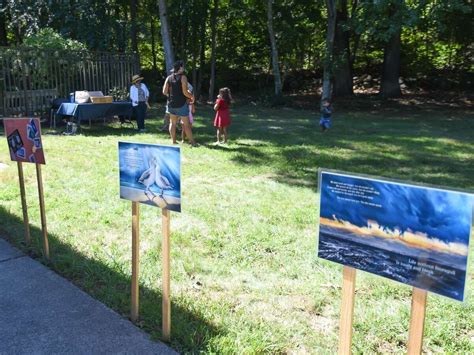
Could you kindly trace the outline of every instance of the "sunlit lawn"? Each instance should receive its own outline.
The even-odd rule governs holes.
[[[182,146],[182,213],[172,213],[172,347],[184,352],[241,353],[335,353],[337,346],[342,267],[316,258],[317,188],[317,168],[322,167],[474,190],[474,113],[466,109],[406,108],[336,112],[333,130],[323,134],[318,130],[316,112],[281,108],[273,109],[250,106],[234,107],[229,146],[213,146],[212,111],[201,107],[193,130],[201,147]],[[167,134],[157,131],[162,124],[161,111],[155,110],[147,122],[148,133],[139,135],[129,128],[97,123],[76,136],[49,135],[46,128],[43,137],[47,164],[43,169],[47,216],[52,258],[50,264],[40,257],[40,224],[34,166],[25,166],[30,217],[35,239],[30,253],[98,299],[127,317],[130,306],[131,242],[131,202],[119,199],[118,182],[117,142],[121,140],[165,144],[170,142]],[[379,352],[406,353],[411,287],[359,272],[355,310],[353,348],[356,353]],[[473,257],[470,257],[467,301],[463,304],[435,295],[429,295],[424,347],[426,352],[474,353]],[[141,318],[139,325],[158,339],[161,335],[161,215],[158,209],[143,205],[141,209]],[[10,166],[0,171],[0,229],[2,236],[22,248],[23,233],[16,165],[10,162],[5,139],[0,145],[0,161]]]

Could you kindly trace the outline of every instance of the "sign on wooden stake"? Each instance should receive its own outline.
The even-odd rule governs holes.
[[[474,197],[472,193],[437,187],[321,169],[319,175],[320,211],[318,253],[319,257],[344,265],[340,327],[339,352],[343,354],[350,354],[356,269],[365,271],[413,286],[412,309],[408,347],[409,353],[416,354],[421,352],[422,347],[427,291],[435,293],[460,301],[464,300],[469,243],[473,216]]]
[[[161,208],[162,212],[162,278],[163,292],[162,311],[163,315],[162,328],[164,340],[169,340],[171,332],[170,269],[170,210],[181,212],[181,184],[180,151],[179,147],[175,147],[147,144],[119,142],[120,192],[120,197],[132,201],[132,282],[131,319],[137,322],[139,315],[139,202]]]
[[[41,219],[43,247],[45,257],[49,259],[49,245],[46,221],[46,217],[43,188],[41,165],[45,163],[41,134],[40,120],[36,118],[7,118],[3,121],[8,144],[11,160],[17,162],[20,188],[21,199],[25,232],[25,242],[30,245],[31,241],[25,190],[23,168],[22,163],[34,163],[36,167],[39,200]]]

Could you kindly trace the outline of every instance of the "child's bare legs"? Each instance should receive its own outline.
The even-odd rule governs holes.
[[[184,143],[185,139],[184,124],[182,123],[181,138],[181,143]]]
[[[223,130],[224,139],[224,143],[227,143],[228,138],[227,127],[224,127]]]
[[[220,143],[220,139],[222,134],[222,129],[221,127],[217,127],[216,138],[216,142],[214,143],[218,144]]]
[[[193,138],[192,130],[191,126],[192,127],[189,122],[189,117],[183,116],[181,119],[183,123],[183,130],[191,145],[195,145],[195,142]]]

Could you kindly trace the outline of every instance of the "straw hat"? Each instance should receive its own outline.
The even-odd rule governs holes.
[[[134,83],[139,80],[143,80],[144,78],[138,75],[134,75],[132,78],[131,82]]]

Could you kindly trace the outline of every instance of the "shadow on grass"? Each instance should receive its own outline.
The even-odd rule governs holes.
[[[440,112],[422,118],[419,113],[407,112],[403,115],[393,115],[382,117],[372,113],[365,115],[361,113],[340,113],[335,117],[333,129],[325,133],[319,131],[317,117],[311,117],[309,112],[289,111],[288,117],[279,110],[267,110],[266,115],[260,110],[246,112],[242,109],[231,129],[238,140],[246,140],[256,142],[252,145],[244,145],[237,143],[225,150],[233,155],[230,159],[239,165],[271,166],[275,169],[274,180],[294,186],[301,186],[317,188],[317,168],[322,167],[352,172],[407,179],[428,183],[464,188],[473,186],[470,176],[474,173],[474,147],[470,144],[472,140],[471,133],[474,126],[474,116],[468,115],[454,116]],[[290,116],[299,113],[294,117]]]
[[[333,129],[325,133],[320,132],[317,112],[284,108],[276,109],[248,106],[236,106],[232,108],[232,124],[229,129],[230,144],[224,147],[211,145],[215,140],[215,129],[213,125],[214,110],[206,106],[198,107],[193,133],[196,140],[204,149],[219,151],[228,156],[229,160],[241,166],[266,167],[271,169],[271,178],[278,182],[294,186],[303,186],[317,190],[317,168],[322,167],[351,172],[407,179],[422,182],[464,188],[474,186],[470,178],[474,173],[472,134],[474,127],[474,116],[468,108],[454,110],[446,106],[423,106],[425,111],[416,106],[396,104],[372,109],[355,109],[351,111],[335,111]],[[98,137],[107,135],[120,136],[139,141],[140,137],[136,130],[116,124],[104,126],[98,124],[89,129],[83,129],[83,136]],[[155,108],[146,122],[148,133],[165,140],[169,139],[169,133],[161,131],[164,108]],[[385,101],[376,101],[381,104]]]
[[[8,212],[4,207],[0,206],[0,231],[3,237],[29,255],[46,265],[59,274],[70,280],[74,284],[119,313],[127,319],[130,313],[131,287],[131,278],[122,270],[116,270],[98,261],[85,256],[64,243],[55,234],[49,234],[49,239],[51,254],[51,261],[46,260],[42,255],[42,249],[40,239],[42,234],[40,228],[30,225],[32,240],[31,246],[26,246],[22,239],[24,230],[22,219]],[[181,352],[193,352],[197,353],[206,351],[208,343],[211,339],[221,334],[225,334],[225,330],[217,328],[197,315],[171,302],[171,341],[169,345]],[[162,293],[140,285],[140,318],[137,325],[149,333],[155,339],[161,339],[161,315]]]

